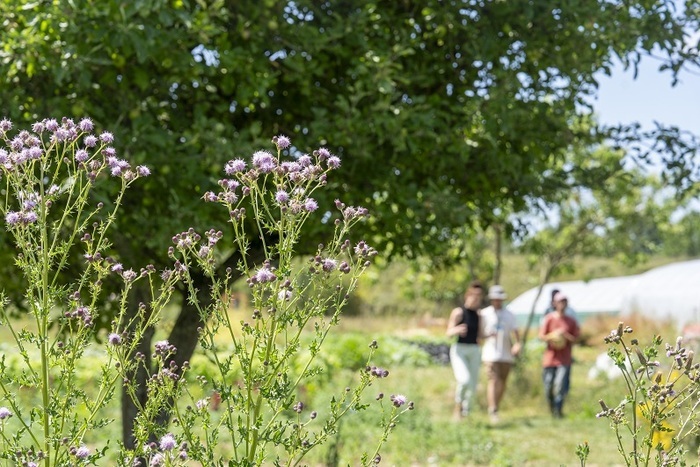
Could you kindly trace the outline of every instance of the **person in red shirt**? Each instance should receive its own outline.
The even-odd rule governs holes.
[[[559,292],[554,297],[555,311],[545,315],[539,330],[539,338],[545,341],[547,345],[542,362],[545,393],[553,416],[559,418],[563,417],[562,407],[570,386],[570,378],[572,359],[572,348],[581,333],[576,320],[565,314],[569,300],[563,293]]]

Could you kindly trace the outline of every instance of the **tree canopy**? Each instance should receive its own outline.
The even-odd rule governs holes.
[[[588,112],[586,99],[595,92],[599,72],[609,72],[615,57],[631,67],[652,51],[672,73],[695,61],[686,36],[697,22],[697,8],[675,11],[675,2],[573,2],[557,9],[544,2],[398,1],[380,5],[374,2],[185,1],[139,0],[124,3],[76,1],[51,3],[10,1],[0,6],[4,20],[1,100],[3,113],[17,122],[50,115],[88,115],[115,132],[126,154],[153,167],[155,176],[130,198],[129,215],[123,222],[124,252],[133,251],[137,257],[162,255],[164,239],[192,224],[204,225],[211,221],[197,202],[225,161],[259,148],[272,134],[307,135],[341,155],[345,171],[335,191],[354,203],[367,205],[378,216],[367,228],[396,254],[434,249],[451,229],[489,216],[503,204],[521,208],[528,197],[548,196],[547,169],[577,141],[594,144],[607,134],[599,128],[579,127],[574,122]],[[668,168],[688,167],[689,153]],[[148,239],[138,238],[147,224]]]

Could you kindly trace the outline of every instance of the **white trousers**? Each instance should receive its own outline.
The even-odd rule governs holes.
[[[457,384],[455,394],[455,402],[461,405],[463,412],[468,412],[473,398],[477,388],[481,358],[481,352],[480,347],[476,344],[471,344],[453,343],[450,348],[450,361]]]

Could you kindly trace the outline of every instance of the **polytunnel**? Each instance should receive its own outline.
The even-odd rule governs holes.
[[[694,260],[670,264],[652,269],[645,273],[635,276],[620,308],[620,314],[625,315],[635,312],[650,318],[662,320],[671,319],[681,326],[700,321],[700,260]]]
[[[596,315],[629,315],[635,313],[654,319],[663,320],[673,320],[680,327],[690,323],[700,322],[700,259],[674,263],[652,269],[644,273],[636,275],[607,278],[549,283],[544,288],[535,306],[535,326],[549,305],[552,289],[558,289],[568,296],[570,306],[575,310],[580,321]],[[516,316],[520,324],[525,324],[539,288],[535,287],[514,298],[507,306]]]

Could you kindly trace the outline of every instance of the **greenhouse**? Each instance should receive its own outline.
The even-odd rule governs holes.
[[[638,275],[598,279],[550,283],[545,286],[535,305],[535,325],[549,305],[552,290],[558,289],[568,296],[570,306],[576,311],[578,318],[582,321],[594,315],[618,315],[623,316],[637,313],[647,317],[662,320],[674,320],[680,328],[690,323],[700,322],[700,260],[691,260],[658,267]],[[517,316],[519,322],[524,323],[531,310],[536,297],[538,288],[533,288],[514,298],[507,306]]]

